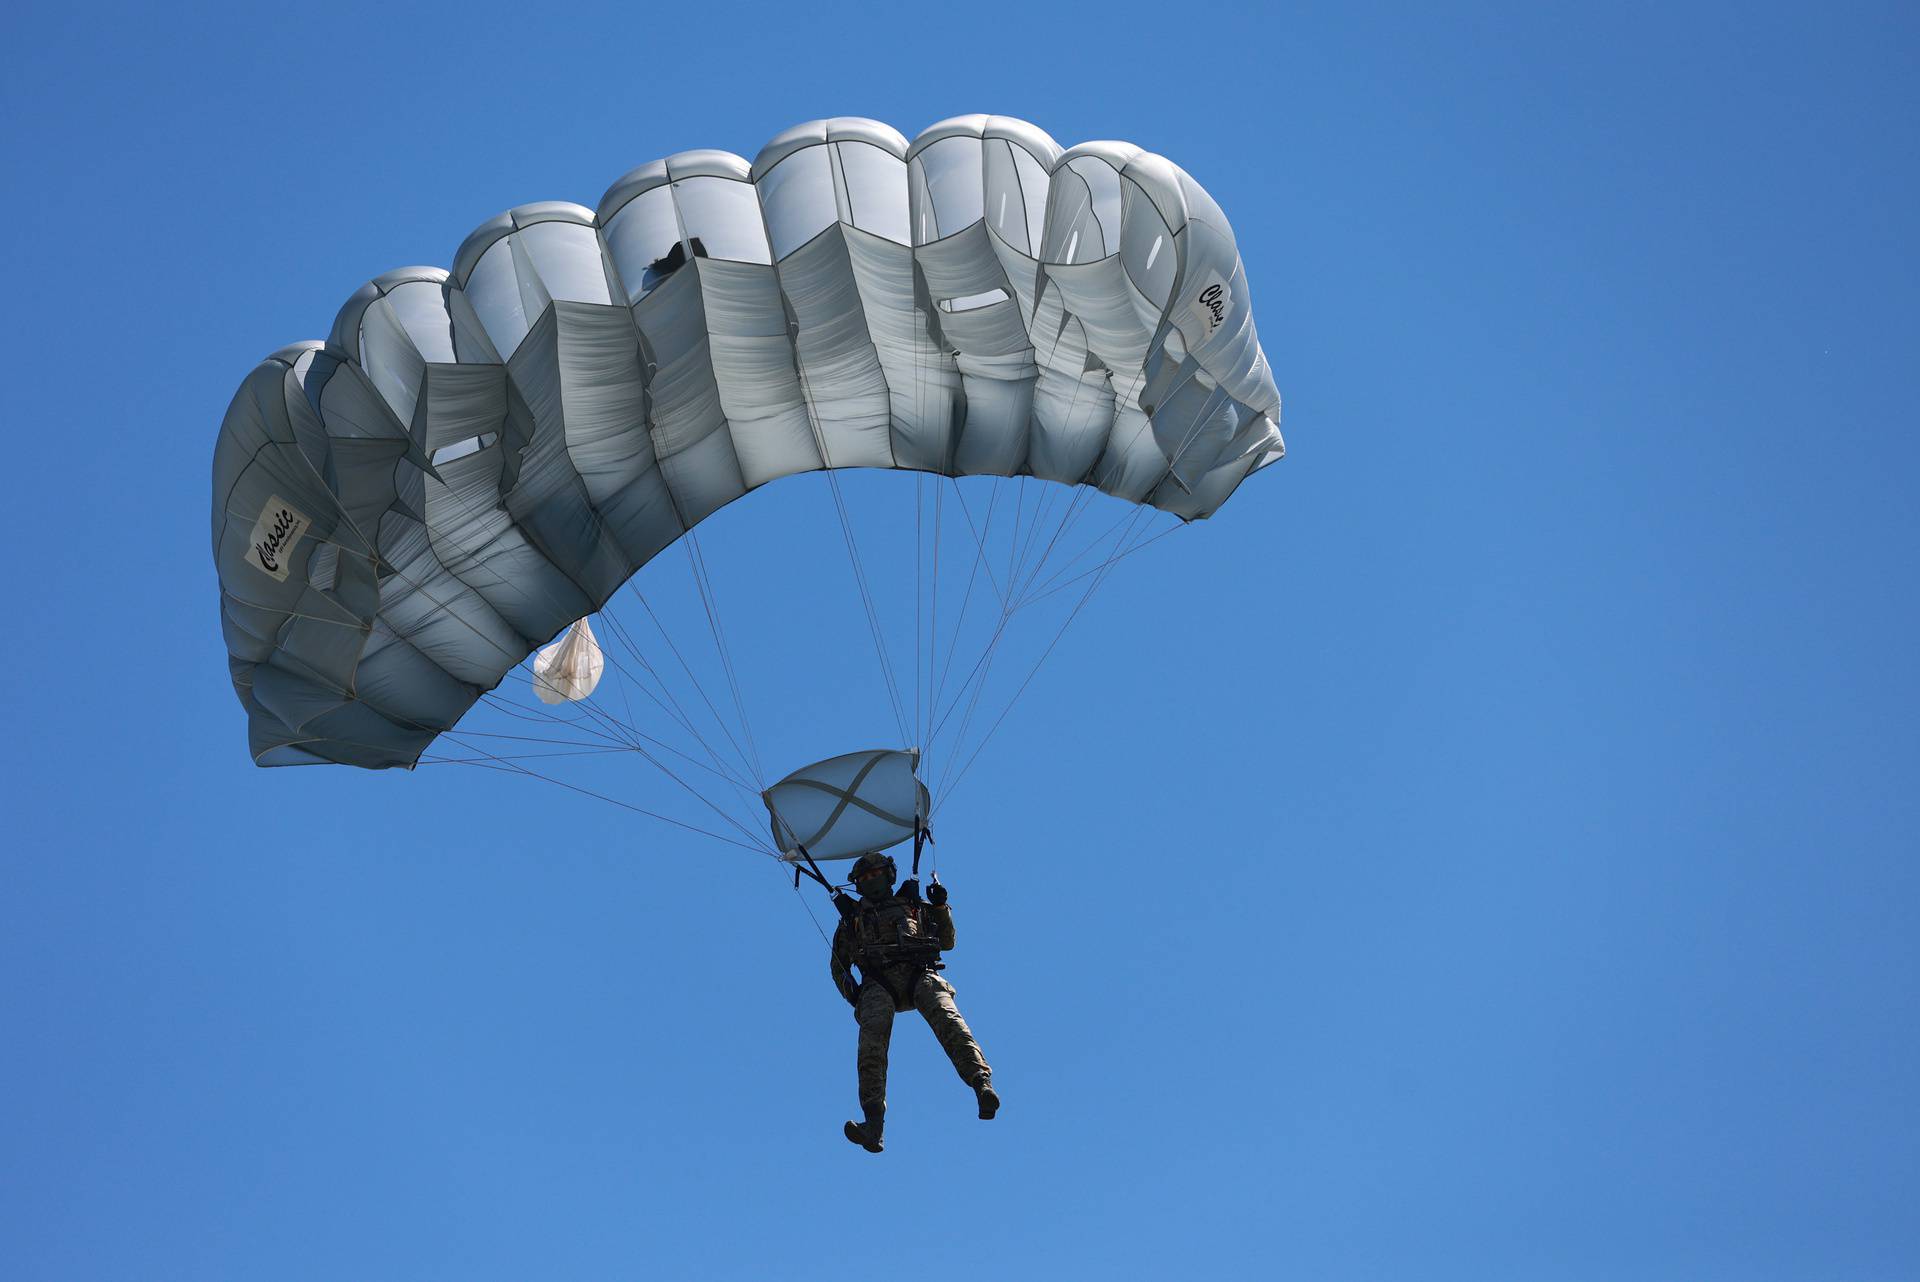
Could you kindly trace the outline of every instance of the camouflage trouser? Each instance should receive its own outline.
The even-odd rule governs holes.
[[[857,1062],[860,1105],[871,1120],[884,1115],[890,1039],[895,1013],[895,1000],[886,987],[875,978],[862,983],[855,1011],[859,1027]],[[990,1070],[975,1038],[955,1005],[952,986],[936,973],[925,973],[913,989],[912,1002],[928,1023],[962,1080],[971,1087],[989,1076]]]

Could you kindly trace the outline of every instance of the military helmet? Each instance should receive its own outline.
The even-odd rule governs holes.
[[[863,878],[870,876],[877,871],[884,873],[890,886],[897,876],[897,865],[892,857],[882,852],[869,852],[860,856],[853,865],[849,879],[857,885]]]

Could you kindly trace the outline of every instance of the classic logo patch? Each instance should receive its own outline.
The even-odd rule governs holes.
[[[1213,336],[1223,322],[1233,300],[1229,284],[1215,272],[1209,272],[1207,278],[1191,304],[1189,310],[1202,341]]]
[[[277,581],[286,581],[290,554],[312,523],[308,517],[284,502],[277,495],[269,498],[252,530],[245,560]]]

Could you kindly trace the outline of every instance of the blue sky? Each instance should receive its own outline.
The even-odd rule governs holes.
[[[16,5],[0,23],[0,117],[14,306],[0,316],[11,440],[0,570],[18,641],[4,700],[7,843],[0,874],[0,1272],[13,1279],[819,1278],[884,1266],[926,1277],[1246,1275],[1335,1279],[1900,1279],[1920,1273],[1916,1019],[1916,607],[1916,24],[1905,6],[1241,6],[965,8],[930,16],[712,4],[666,14],[626,6],[122,10]],[[918,1023],[898,1027],[888,1154],[848,1146],[854,1029],[793,890],[749,857],[539,783],[474,771],[253,770],[226,673],[208,545],[208,459],[226,400],[262,355],[327,331],[341,301],[389,267],[446,263],[469,229],[518,202],[596,197],[629,167],[694,146],[747,153],[793,122],[850,113],[917,130],[971,110],[1024,116],[1064,141],[1125,137],[1182,163],[1232,215],[1285,408],[1290,455],[1224,509],[1120,566],[939,818],[961,940],[949,971],[1008,1102],[985,1127]],[[729,509],[708,540],[763,745],[784,762],[886,736],[844,561],[791,570],[833,527],[800,481]],[[672,803],[671,784],[631,770],[634,801]]]

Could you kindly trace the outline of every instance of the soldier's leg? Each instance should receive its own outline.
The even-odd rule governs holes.
[[[894,1017],[894,1003],[891,994],[877,980],[865,983],[859,993],[856,1012],[859,1029],[857,1056],[859,1100],[868,1123],[877,1123],[884,1117],[890,1038]]]
[[[974,1036],[955,1005],[953,987],[936,973],[928,973],[917,985],[914,994],[915,1005],[925,1019],[962,1080],[977,1090],[990,1080],[990,1068]]]

